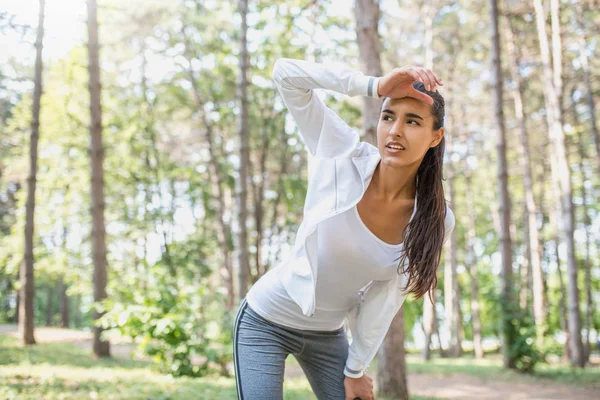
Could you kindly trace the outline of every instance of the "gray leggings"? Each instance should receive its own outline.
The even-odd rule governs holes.
[[[293,354],[306,375],[313,391],[319,400],[345,400],[344,380],[345,376],[343,372],[348,353],[348,343],[344,326],[337,331],[313,331],[293,329],[270,322],[252,310],[244,299],[238,310],[234,327],[234,362],[238,400],[282,400],[285,360],[289,354]]]

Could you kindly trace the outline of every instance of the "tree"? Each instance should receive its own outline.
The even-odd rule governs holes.
[[[379,0],[356,0],[354,8],[354,12],[356,25],[356,33],[362,69],[366,75],[379,77],[383,75],[381,61],[381,47],[378,30],[378,26],[380,18]],[[376,145],[377,137],[376,132],[381,102],[376,98],[363,97],[363,127],[365,140],[371,144]]]
[[[537,208],[533,191],[533,176],[531,170],[530,152],[526,122],[526,115],[523,102],[525,83],[523,77],[519,72],[520,58],[516,45],[514,27],[511,20],[511,16],[507,15],[507,26],[506,33],[508,50],[508,56],[511,67],[512,78],[518,86],[512,92],[516,116],[519,126],[520,154],[523,172],[523,181],[525,192],[525,225],[528,265],[531,265],[533,288],[533,313],[537,329],[536,330],[537,345],[541,347],[544,334],[543,328],[546,316],[544,289],[543,284],[543,275],[540,250],[538,245],[539,239],[537,224]]]
[[[510,230],[511,215],[508,185],[508,178],[506,148],[506,136],[503,107],[503,82],[501,70],[501,61],[500,38],[498,27],[498,5],[496,0],[490,0],[489,4],[490,8],[492,51],[492,57],[491,61],[492,73],[494,121],[497,138],[498,176],[498,187],[502,265],[501,287],[503,346],[503,360],[505,368],[515,368],[515,360],[510,352],[514,339],[514,330],[512,324],[511,306],[514,301],[512,294],[512,246]]]
[[[248,281],[250,270],[248,246],[248,231],[247,226],[248,212],[247,208],[248,186],[249,152],[249,128],[248,105],[248,63],[249,59],[247,45],[247,36],[248,26],[247,22],[248,6],[248,0],[240,0],[239,6],[242,23],[241,25],[240,58],[240,72],[238,86],[238,92],[240,107],[240,114],[238,118],[238,130],[240,149],[240,159],[237,200],[238,200],[238,212],[239,234],[238,238],[239,262],[239,297],[240,301],[245,297],[248,289]]]
[[[44,23],[45,1],[40,0],[36,44],[36,54],[34,88],[31,127],[30,152],[30,167],[27,182],[27,195],[25,237],[25,252],[20,274],[21,290],[19,309],[19,329],[24,345],[35,344],[34,329],[34,304],[35,296],[34,273],[34,228],[35,196],[37,177],[37,166],[39,131],[42,88],[42,73],[43,69],[42,58]]]
[[[87,5],[88,19],[87,23],[88,31],[88,61],[90,108],[91,174],[92,178],[91,187],[92,233],[91,237],[92,241],[93,262],[94,268],[93,278],[94,292],[94,301],[98,304],[107,298],[107,265],[105,235],[104,208],[104,175],[103,166],[104,152],[102,140],[101,89],[100,79],[97,10],[96,0],[88,0]],[[110,357],[110,343],[101,337],[103,330],[97,323],[93,330],[93,352],[95,357]],[[93,319],[96,323],[104,313],[95,307],[93,314]]]
[[[570,168],[568,164],[563,127],[563,114],[561,102],[562,86],[562,52],[560,39],[559,5],[557,0],[551,0],[552,28],[552,61],[546,30],[546,21],[544,8],[541,0],[534,0],[537,27],[544,78],[544,96],[546,107],[546,115],[550,134],[551,146],[554,161],[551,164],[552,175],[557,184],[559,192],[560,216],[560,228],[561,238],[567,249],[568,293],[569,326],[571,358],[572,366],[584,367],[583,349],[581,335],[581,319],[579,303],[579,292],[577,278],[577,267],[575,255],[574,228],[574,216]]]

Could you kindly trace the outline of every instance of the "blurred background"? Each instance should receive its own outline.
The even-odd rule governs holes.
[[[272,66],[280,56],[324,63],[341,62],[372,76],[382,76],[396,66],[415,65],[433,69],[446,84],[438,89],[446,101],[445,191],[457,225],[444,251],[433,300],[408,298],[370,369],[379,399],[600,399],[600,184],[599,83],[600,3],[596,0],[461,0],[244,0],[124,1],[102,0],[3,0],[0,7],[0,398],[21,399],[236,399],[232,360],[232,327],[237,307],[252,283],[289,255],[302,216],[310,159],[271,79]],[[318,95],[369,142],[374,143],[379,101],[318,90]],[[314,399],[309,384],[292,356],[286,366],[285,399]]]

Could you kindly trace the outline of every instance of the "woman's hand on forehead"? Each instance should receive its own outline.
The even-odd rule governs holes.
[[[425,102],[429,104],[433,104],[433,99],[425,93],[419,91],[412,86],[415,81],[423,82],[427,91],[437,91],[436,86],[438,85],[443,86],[443,82],[436,73],[429,69],[413,66],[403,66],[405,67],[395,68],[389,73],[379,79],[377,91],[379,96],[384,96],[392,98],[412,97]]]

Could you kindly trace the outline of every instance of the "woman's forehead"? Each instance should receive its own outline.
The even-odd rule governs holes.
[[[388,108],[394,110],[399,108],[417,111],[426,112],[430,111],[430,106],[427,104],[421,101],[411,97],[407,97],[392,99],[388,97],[384,100],[382,109]]]

